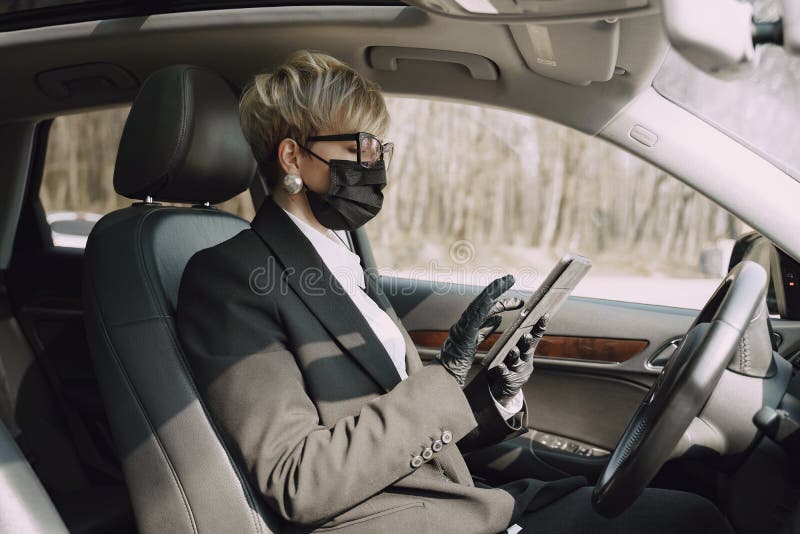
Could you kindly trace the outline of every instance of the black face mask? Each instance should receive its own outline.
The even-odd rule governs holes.
[[[320,223],[327,228],[337,230],[353,230],[363,225],[374,217],[381,210],[383,199],[382,190],[387,182],[384,161],[378,161],[373,168],[366,168],[356,161],[344,160],[330,160],[330,187],[327,193],[318,193],[306,188],[306,192],[311,210]]]

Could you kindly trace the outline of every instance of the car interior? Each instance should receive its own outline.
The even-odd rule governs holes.
[[[198,2],[189,0],[164,3],[88,2],[24,3],[0,12],[0,62],[4,67],[0,122],[0,532],[284,532],[288,526],[262,499],[223,441],[198,392],[176,334],[174,318],[180,279],[189,257],[248,228],[249,222],[216,206],[246,191],[258,207],[267,193],[239,127],[238,94],[254,74],[279,64],[294,49],[322,50],[348,63],[391,94],[461,101],[504,108],[536,116],[606,139],[660,166],[747,221],[755,229],[737,240],[724,281],[702,310],[570,296],[537,350],[535,379],[525,386],[526,403],[533,411],[526,434],[469,454],[466,460],[475,479],[497,485],[523,476],[549,480],[580,474],[597,487],[595,506],[611,515],[625,509],[646,485],[688,491],[712,500],[739,533],[800,532],[800,307],[798,237],[789,221],[796,220],[797,183],[779,169],[658,94],[651,85],[670,47],[662,28],[659,2],[567,2],[570,11],[542,14],[536,25],[510,17],[478,22],[452,12],[449,2]],[[56,246],[39,196],[49,131],[57,116],[132,104],[115,161],[113,189],[130,201],[93,224],[86,248]],[[432,360],[452,325],[482,287],[462,285],[443,293],[432,283],[383,275],[381,283],[424,360]],[[744,159],[759,172],[759,186],[717,187],[711,178],[723,170],[735,180]],[[712,148],[730,154],[729,163],[700,164],[704,148],[686,145],[685,132],[702,132]],[[365,268],[377,266],[365,230],[348,235]],[[540,28],[546,28],[560,61],[537,61]],[[753,210],[752,199],[768,188],[775,202]],[[497,332],[479,347],[483,354],[498,336]]]

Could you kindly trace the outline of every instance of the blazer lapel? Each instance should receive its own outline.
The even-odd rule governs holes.
[[[404,338],[406,347],[406,358],[405,356],[407,374],[410,375],[422,369],[423,365],[417,349],[407,330],[401,322],[390,302],[383,292],[381,288],[379,277],[375,273],[365,270],[365,278],[366,292],[393,321],[397,326],[401,332]]]
[[[267,196],[250,225],[276,257],[282,269],[281,275],[286,284],[298,295],[345,352],[349,353],[385,391],[391,390],[401,379],[390,357],[359,310],[329,270],[313,246],[273,198]]]

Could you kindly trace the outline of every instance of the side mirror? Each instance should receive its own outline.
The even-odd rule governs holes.
[[[673,47],[690,62],[703,71],[719,77],[732,77],[751,68],[754,56],[752,6],[748,3],[732,0],[662,0],[662,13],[666,34]]]

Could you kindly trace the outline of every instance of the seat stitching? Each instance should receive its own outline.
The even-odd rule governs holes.
[[[256,504],[251,493],[247,482],[240,470],[238,465],[231,456],[219,432],[215,423],[210,415],[196,386],[192,372],[187,362],[181,346],[175,336],[174,329],[166,325],[167,332],[176,351],[180,365],[189,378],[189,386],[195,395],[204,414],[221,447],[240,483],[242,490],[251,513],[251,519],[256,530],[259,534],[263,532],[256,513]],[[150,295],[154,294],[149,271],[144,268],[143,260],[144,256],[141,246],[142,242],[141,235],[145,221],[151,214],[160,211],[171,210],[175,211],[182,210],[187,208],[162,207],[151,210],[139,219],[136,230],[137,259],[144,274],[146,284]],[[162,303],[155,298],[155,305],[162,316],[168,316],[163,308]],[[236,216],[223,212],[218,212],[231,219],[236,219],[247,222]]]
[[[181,72],[181,87],[184,94],[184,97],[181,102],[182,106],[181,123],[177,141],[167,162],[165,172],[162,176],[166,177],[168,182],[175,161],[182,146],[182,143],[186,134],[188,118],[187,109],[187,100],[189,96],[188,84],[186,82],[186,74],[189,69],[187,69]],[[159,192],[170,184],[165,183],[159,188]],[[157,192],[152,195],[156,196]]]
[[[159,319],[172,318],[167,315],[155,315],[151,316],[132,320],[126,320],[118,322],[110,323],[109,321],[108,325],[114,327],[118,327],[127,326],[139,323]]]
[[[131,395],[138,407],[152,436],[156,443],[176,483],[176,486],[182,497],[188,518],[192,526],[193,532],[198,533],[196,524],[181,483],[172,463],[164,448],[163,444],[147,412],[144,408],[138,393],[130,378],[125,367],[122,363],[116,350],[110,339],[102,313],[100,313],[101,307],[99,300],[97,298],[92,277],[87,277],[91,288],[91,295],[96,307],[98,313],[96,314],[101,325],[102,334],[118,368],[121,372]]]

